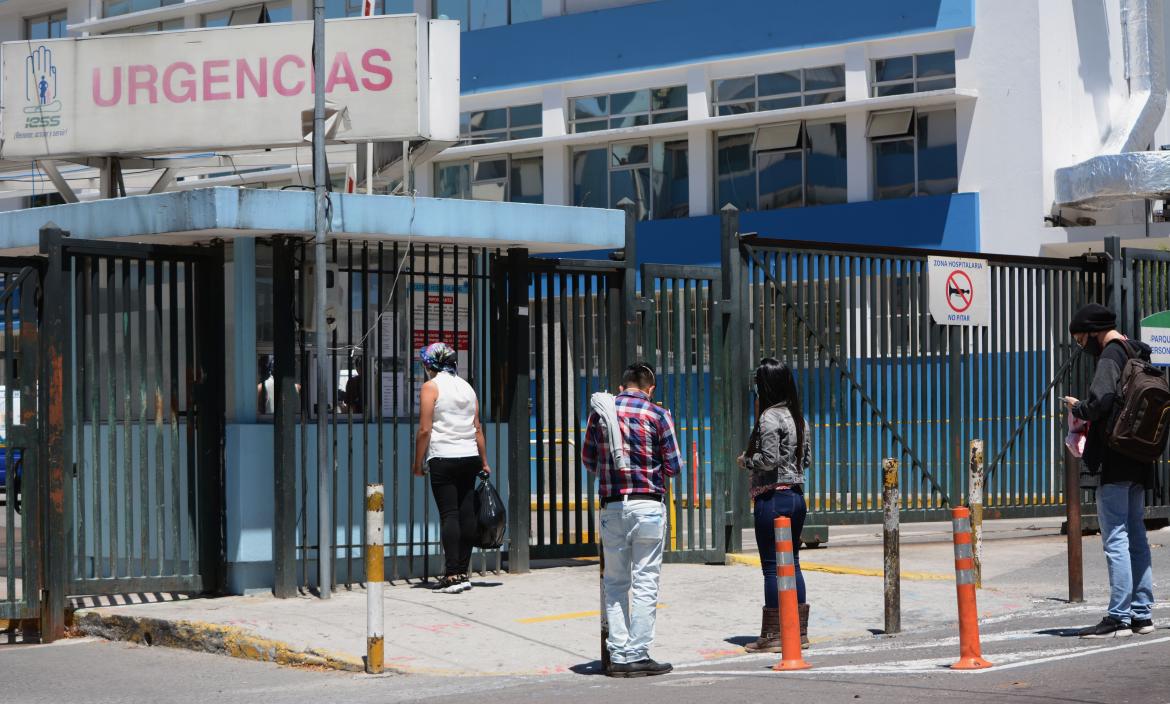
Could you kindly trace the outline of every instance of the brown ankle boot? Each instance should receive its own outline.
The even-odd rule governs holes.
[[[745,646],[746,651],[754,653],[779,653],[781,650],[779,609],[763,607],[762,612],[762,622],[760,636],[756,641]]]
[[[809,647],[809,640],[807,635],[810,607],[808,603],[798,604],[799,611],[801,646],[804,650]]]

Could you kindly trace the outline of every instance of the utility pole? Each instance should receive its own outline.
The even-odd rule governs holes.
[[[329,599],[332,591],[332,573],[333,534],[331,508],[331,474],[328,459],[328,391],[332,386],[327,355],[326,287],[327,267],[327,190],[325,130],[325,0],[314,0],[313,58],[314,88],[313,153],[315,209],[315,275],[314,280],[315,326],[317,434],[318,524],[318,569],[319,595],[321,599]]]

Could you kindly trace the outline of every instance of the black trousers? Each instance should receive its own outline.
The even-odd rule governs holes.
[[[483,464],[479,457],[459,458],[433,458],[428,462],[432,490],[440,515],[441,538],[445,559],[445,575],[455,575],[468,574],[477,522],[474,507],[474,489],[476,477]]]

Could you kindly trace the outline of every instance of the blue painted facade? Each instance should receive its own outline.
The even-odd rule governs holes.
[[[768,238],[861,245],[883,245],[978,253],[980,249],[979,193],[961,193],[908,199],[863,202],[819,207],[743,212],[740,217],[740,231]],[[637,263],[696,264],[717,266],[721,263],[719,215],[643,222],[637,226]],[[609,255],[602,251],[581,251],[556,256],[604,260]]]
[[[461,92],[468,94],[767,53],[974,27],[974,0],[904,0],[895,4],[865,0],[840,0],[824,3],[784,0],[664,0],[464,33],[461,44]]]

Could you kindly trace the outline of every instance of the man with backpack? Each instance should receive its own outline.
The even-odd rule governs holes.
[[[1127,339],[1116,328],[1116,315],[1103,305],[1089,304],[1076,311],[1068,328],[1078,346],[1098,359],[1086,400],[1068,396],[1063,399],[1074,416],[1090,423],[1085,449],[1082,489],[1095,482],[1098,518],[1109,572],[1110,596],[1107,615],[1098,624],[1079,631],[1082,638],[1101,639],[1152,633],[1153,582],[1150,551],[1144,524],[1144,493],[1153,484],[1154,462],[1165,446],[1166,429],[1161,413],[1170,401],[1164,374],[1149,364],[1151,349],[1142,342]]]

